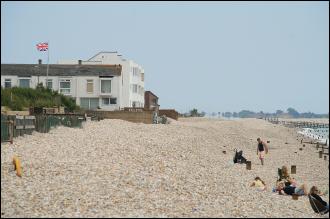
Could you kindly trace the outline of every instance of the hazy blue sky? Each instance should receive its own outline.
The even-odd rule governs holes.
[[[329,2],[276,2],[272,3],[252,2],[81,2],[70,3],[60,2],[1,2],[1,63],[36,63],[39,57],[46,61],[46,53],[38,52],[35,47],[36,43],[50,40],[50,63],[56,63],[61,59],[87,59],[100,51],[118,51],[125,58],[134,60],[144,67],[146,76],[145,87],[158,95],[161,108],[174,108],[181,112],[185,112],[194,107],[209,112],[239,111],[245,109],[256,111],[273,112],[278,109],[285,110],[290,106],[301,112],[312,111],[318,113],[329,113]]]

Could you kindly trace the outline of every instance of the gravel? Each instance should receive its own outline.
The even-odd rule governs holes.
[[[8,217],[299,217],[329,217],[314,214],[307,197],[301,197],[296,201],[289,196],[282,196],[271,192],[277,177],[277,168],[283,165],[297,165],[297,172],[294,176],[299,184],[306,183],[308,188],[315,184],[322,190],[329,190],[329,181],[328,160],[320,159],[314,146],[308,144],[300,151],[301,145],[294,130],[258,119],[222,120],[198,118],[190,119],[170,120],[170,124],[139,124],[118,120],[87,121],[82,128],[59,127],[48,133],[36,133],[14,139],[14,144],[1,143],[1,217]],[[270,140],[269,153],[265,158],[265,165],[261,166],[256,154],[257,137],[261,137],[264,141]],[[243,150],[243,156],[252,162],[252,170],[246,170],[245,165],[233,164],[234,147]],[[268,190],[261,192],[248,186],[257,175],[268,184]],[[22,164],[22,177],[17,177],[13,168],[12,159],[14,155],[18,156]],[[329,203],[329,194],[322,198]],[[224,149],[227,153],[223,154]]]

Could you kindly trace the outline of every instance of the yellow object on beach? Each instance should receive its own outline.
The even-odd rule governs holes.
[[[255,180],[254,183],[255,183],[255,187],[264,187],[263,183],[259,180]]]
[[[16,171],[16,175],[20,177],[22,176],[22,174],[21,165],[19,160],[15,155],[13,158],[13,163]]]

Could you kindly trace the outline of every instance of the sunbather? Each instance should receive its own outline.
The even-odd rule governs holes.
[[[307,192],[306,186],[303,184],[299,187],[294,186],[288,182],[287,183],[281,182],[279,182],[277,187],[277,191],[279,191],[279,194],[286,195],[291,195],[295,194],[300,196],[309,194]]]
[[[283,182],[288,182],[292,185],[296,187],[297,185],[297,184],[294,178],[289,175],[291,174],[289,174],[287,166],[282,166],[282,173],[281,180],[285,181]]]
[[[319,201],[321,204],[327,208],[328,211],[329,209],[329,204],[323,200],[322,199],[320,196],[323,195],[318,189],[316,186],[312,186],[310,190],[310,193],[309,194]]]
[[[256,187],[259,191],[263,191],[267,189],[265,182],[263,180],[262,181],[260,177],[256,177],[253,182],[252,182],[250,186],[252,187]]]

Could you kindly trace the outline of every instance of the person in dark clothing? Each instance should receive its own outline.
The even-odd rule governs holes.
[[[284,182],[280,182],[278,185],[277,191],[279,191],[279,194],[283,194],[290,195],[296,194],[301,196],[303,195],[307,195],[307,190],[305,185],[304,184],[299,187],[294,186],[288,182],[284,184]]]
[[[259,159],[261,160],[261,164],[264,165],[264,158],[265,152],[267,155],[268,151],[268,148],[265,142],[264,142],[259,138],[257,138],[258,143],[257,150],[257,155],[259,155]]]
[[[316,186],[312,186],[311,190],[310,188],[310,192],[309,194],[319,201],[321,204],[327,208],[328,211],[329,209],[329,204],[323,200],[321,200],[323,199],[319,196],[322,195],[321,193]]]

